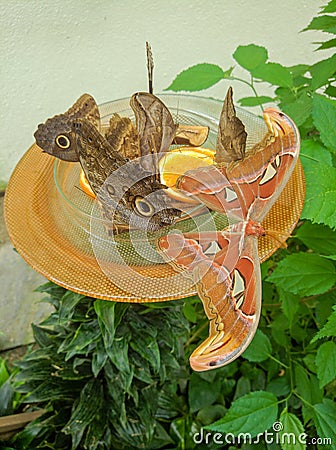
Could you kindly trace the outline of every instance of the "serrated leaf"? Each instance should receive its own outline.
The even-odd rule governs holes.
[[[313,18],[309,25],[302,31],[313,30],[319,30],[324,31],[330,33],[335,33],[336,31],[336,20],[335,16],[329,15],[325,14],[327,15],[321,15]]]
[[[326,59],[318,62],[310,67],[310,71],[312,78],[311,89],[314,90],[328,83],[331,77],[335,74],[336,70],[336,54]]]
[[[336,168],[327,165],[323,163],[317,164],[313,162],[309,165],[309,169],[305,169],[306,185],[306,198],[301,218],[310,219],[314,223],[321,223],[327,225],[332,228],[336,228],[336,210],[335,206],[336,190]],[[308,167],[306,163],[304,167]]]
[[[333,263],[318,255],[307,253],[292,254],[281,260],[276,268],[268,278],[268,281],[274,282],[276,285],[286,291],[304,296],[320,294],[331,288],[336,283],[336,271]]]
[[[323,95],[315,94],[313,98],[313,106],[312,115],[314,123],[316,127],[320,133],[320,137],[324,145],[329,148],[336,152],[336,129],[335,125],[336,121],[336,100],[329,99]]]
[[[327,226],[318,224],[313,224],[309,221],[306,221],[302,226],[298,228],[295,237],[301,240],[308,248],[313,250],[318,253],[327,254],[336,254],[336,232]]]
[[[278,410],[278,400],[272,393],[264,391],[255,391],[237,399],[231,405],[226,415],[218,421],[207,427],[208,429],[222,433],[232,433],[237,436],[240,433],[251,433],[251,436],[254,437],[268,429],[276,421]]]
[[[269,62],[264,64],[260,65],[251,71],[253,77],[257,78],[270,83],[273,85],[283,87],[293,87],[293,79],[290,70],[278,63]]]
[[[309,96],[307,92],[303,92],[294,102],[282,105],[282,110],[292,118],[295,122],[297,126],[301,126],[307,119],[311,115],[313,102],[311,96]]]
[[[237,48],[233,54],[233,58],[237,61],[239,65],[249,71],[253,70],[260,65],[265,63],[268,58],[268,53],[266,47],[258,46],[254,44],[248,44],[250,45],[236,47]]]
[[[324,50],[336,47],[336,38],[323,42],[314,42],[314,44],[320,44],[318,48],[315,50]]]
[[[279,289],[279,297],[281,304],[281,306],[282,310],[287,318],[288,318],[290,326],[292,326],[295,316],[299,308],[299,297],[296,295],[285,291],[281,289]]]
[[[206,89],[212,86],[218,82],[226,76],[222,68],[217,65],[213,64],[206,63],[202,63],[193,66],[183,71],[179,74],[177,76],[168,88],[164,90],[181,91],[198,91]]]
[[[320,162],[332,166],[332,154],[318,141],[310,139],[306,139],[301,141],[300,155],[302,158],[302,163],[305,171],[308,171],[316,166],[314,165]]]
[[[271,343],[269,339],[261,330],[257,330],[255,335],[253,339],[248,347],[242,355],[244,358],[251,362],[260,362],[268,359],[272,352],[272,348]]]
[[[336,0],[330,0],[326,6],[324,6],[320,12],[321,13],[335,13],[336,11]]]
[[[335,435],[336,423],[336,404],[332,400],[328,399],[324,399],[322,403],[315,404],[313,407],[313,418],[318,434],[322,438],[329,438],[332,440],[332,444],[329,448],[336,449],[336,444],[335,439],[333,439]]]
[[[305,432],[303,425],[298,417],[284,409],[280,416],[280,421],[283,427],[280,432],[281,440],[281,446],[282,450],[303,450],[307,447],[297,438]],[[295,436],[295,439],[292,439],[292,436]]]
[[[323,327],[314,337],[311,342],[313,343],[319,339],[327,337],[331,337],[336,336],[336,304],[333,308],[333,312],[329,317],[327,322]]]
[[[317,375],[320,382],[320,387],[323,387],[332,381],[336,378],[336,344],[330,341],[324,343],[318,348],[316,356]]]
[[[254,96],[252,97],[248,97],[242,98],[238,101],[241,106],[248,107],[258,106],[267,103],[274,102],[274,99],[270,97],[266,96],[257,96],[259,97]]]

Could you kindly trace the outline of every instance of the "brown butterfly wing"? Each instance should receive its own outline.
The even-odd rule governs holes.
[[[245,154],[247,134],[245,130],[245,127],[241,120],[237,117],[235,108],[233,102],[233,92],[232,87],[230,87],[225,98],[220,118],[218,134],[216,146],[216,152],[215,159],[217,164],[227,163],[226,164],[243,159]]]
[[[150,172],[157,172],[157,163],[161,153],[166,152],[172,143],[175,136],[177,126],[176,126],[168,109],[160,99],[154,95],[146,92],[140,92],[135,94],[131,97],[130,104],[135,114],[136,120],[136,124],[140,140],[140,148],[141,156],[153,155],[153,158],[145,158],[142,162],[144,168]]]
[[[140,147],[139,136],[137,130],[131,121],[128,117],[121,117],[115,113],[111,118],[109,123],[109,127],[105,134],[105,137],[112,147],[122,155],[126,158],[133,159],[140,157]]]
[[[100,117],[98,107],[93,97],[88,94],[84,94],[63,114],[57,115],[47,120],[44,124],[40,124],[34,135],[37,144],[42,150],[42,151],[60,159],[73,162],[78,161],[78,156],[76,150],[76,144],[73,139],[72,126],[73,120],[79,118],[85,118],[91,122],[98,130],[100,126]]]

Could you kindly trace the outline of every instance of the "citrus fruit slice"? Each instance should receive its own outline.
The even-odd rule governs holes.
[[[81,168],[80,177],[80,186],[81,188],[86,194],[92,198],[94,198],[96,197],[90,186],[90,185],[86,178],[83,170]]]
[[[196,203],[196,201],[188,197],[175,188],[177,179],[187,171],[214,164],[214,158],[215,152],[214,150],[201,147],[178,147],[166,153],[159,163],[159,166],[161,178],[161,182],[167,186],[169,195],[183,202]]]

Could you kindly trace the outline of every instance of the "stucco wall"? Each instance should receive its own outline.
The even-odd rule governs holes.
[[[270,59],[288,65],[300,62],[313,62],[317,57],[311,42],[318,40],[318,33],[299,33],[309,22],[319,9],[320,1],[302,0],[252,0],[173,0],[169,1],[139,0],[71,0],[0,0],[1,34],[0,44],[1,66],[1,78],[0,89],[1,107],[0,180],[7,180],[16,163],[33,141],[32,135],[38,123],[55,114],[63,111],[80,95],[85,92],[92,93],[99,103],[127,96],[138,90],[146,90],[145,41],[149,40],[153,48],[155,60],[155,91],[159,92],[168,86],[177,73],[188,66],[201,62],[216,63],[227,69],[233,62],[231,55],[238,45],[252,43],[266,46],[269,50]],[[222,98],[227,85],[222,83],[203,94]],[[237,84],[235,88],[237,95],[244,94],[246,89]]]

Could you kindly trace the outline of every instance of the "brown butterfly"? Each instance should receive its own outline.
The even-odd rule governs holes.
[[[85,94],[66,112],[49,119],[43,124],[39,125],[34,135],[37,143],[43,151],[66,161],[79,161],[89,182],[101,205],[105,217],[113,222],[114,228],[119,231],[132,223],[134,227],[153,231],[175,222],[182,212],[174,208],[173,201],[165,192],[166,187],[159,182],[158,161],[161,153],[167,151],[175,135],[176,128],[170,113],[161,100],[149,93],[137,93],[132,96],[131,102],[136,118],[136,128],[129,119],[114,115],[111,120],[110,127],[105,138],[99,131],[99,115],[96,103],[91,96]],[[128,160],[130,148],[134,155],[141,157],[132,161]]]
[[[57,115],[47,120],[44,124],[40,124],[34,135],[37,144],[44,152],[63,160],[73,162],[78,161],[78,157],[75,143],[72,138],[72,120],[79,118],[87,118],[99,131],[100,127],[100,116],[97,104],[93,97],[88,94],[83,94],[65,113]]]

